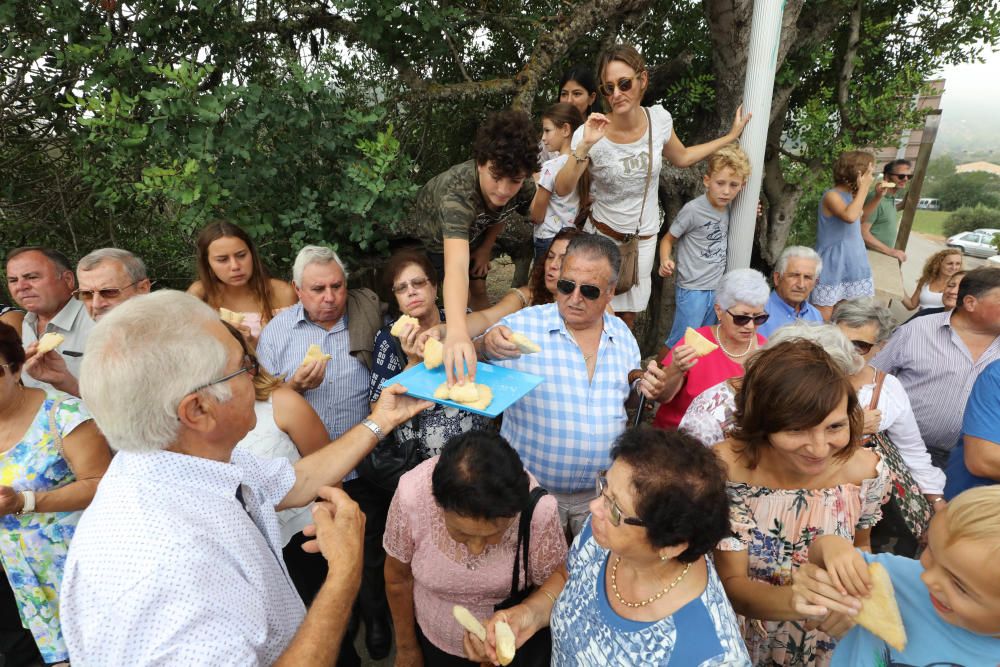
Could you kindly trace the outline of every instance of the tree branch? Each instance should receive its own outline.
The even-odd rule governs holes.
[[[862,0],[856,0],[849,17],[849,29],[837,84],[836,100],[841,122],[841,132],[852,127],[852,123],[850,119],[847,106],[850,86],[860,41],[861,16],[862,12]]]

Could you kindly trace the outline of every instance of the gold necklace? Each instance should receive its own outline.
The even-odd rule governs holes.
[[[732,358],[740,358],[745,356],[750,352],[755,340],[755,336],[752,336],[745,351],[739,354],[735,354],[728,351],[725,347],[722,340],[720,327],[722,325],[716,325],[716,338],[719,346],[726,355]]]
[[[665,588],[656,594],[641,602],[630,602],[625,600],[618,591],[617,582],[617,571],[621,558],[618,556],[612,568],[611,577],[612,589],[618,601],[623,605],[630,608],[638,608],[646,606],[656,601],[668,593],[682,581],[689,571],[692,564],[688,563],[680,574]]]

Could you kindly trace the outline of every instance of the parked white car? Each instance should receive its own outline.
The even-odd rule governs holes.
[[[961,249],[964,254],[977,257],[988,258],[998,254],[996,246],[994,243],[995,234],[978,231],[964,232],[948,238],[946,243],[948,247],[953,247]]]

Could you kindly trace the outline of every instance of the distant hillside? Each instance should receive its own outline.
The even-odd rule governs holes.
[[[1000,126],[997,122],[997,110],[991,105],[968,105],[949,99],[946,92],[942,105],[943,109],[941,125],[935,144],[934,156],[950,155],[959,163],[981,160],[1000,162]]]

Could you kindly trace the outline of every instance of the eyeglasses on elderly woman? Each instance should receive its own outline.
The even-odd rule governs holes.
[[[609,514],[610,523],[617,528],[623,522],[626,524],[636,526],[645,526],[645,522],[641,518],[623,516],[622,511],[615,501],[607,495],[607,470],[602,470],[597,473],[596,480],[596,493],[602,497],[606,508]]]

